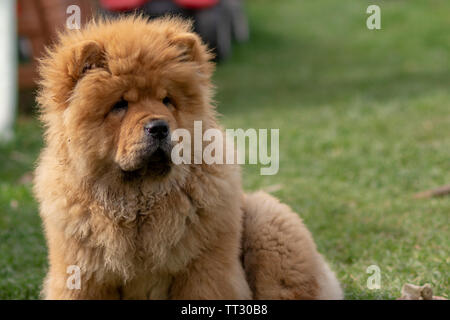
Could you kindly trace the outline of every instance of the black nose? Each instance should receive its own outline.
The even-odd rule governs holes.
[[[163,120],[152,120],[144,126],[144,128],[145,132],[153,138],[161,140],[167,137],[169,133],[169,126],[167,122]]]

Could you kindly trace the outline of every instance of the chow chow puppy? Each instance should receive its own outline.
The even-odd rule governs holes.
[[[201,120],[203,129],[220,128],[211,102],[212,88],[210,80],[213,69],[211,53],[192,31],[190,23],[174,17],[149,21],[142,17],[133,16],[111,21],[92,22],[82,30],[64,32],[41,61],[41,79],[38,101],[45,130],[45,145],[38,162],[35,177],[35,193],[39,203],[49,251],[49,270],[43,286],[43,298],[51,299],[338,299],[343,296],[338,282],[316,249],[310,234],[296,214],[265,193],[246,195],[242,192],[239,167],[235,165],[205,164],[174,164],[171,158],[171,133],[180,128],[193,132],[193,120]]]

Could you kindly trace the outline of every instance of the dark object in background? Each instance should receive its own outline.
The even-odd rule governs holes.
[[[232,40],[239,42],[244,42],[248,40],[249,36],[248,22],[242,6],[242,0],[100,0],[101,7],[104,9],[104,13],[114,15],[120,13],[124,13],[138,11],[143,13],[152,18],[170,14],[193,19],[195,30],[216,54],[216,60],[220,61],[225,59],[232,53]]]
[[[69,5],[76,5],[80,7],[81,13],[81,23],[82,25],[92,18],[91,13],[94,11],[93,0],[17,0],[17,15],[18,50],[19,68],[18,73],[19,87],[31,89],[35,87],[37,78],[37,58],[41,57],[44,52],[44,48],[52,43],[56,36],[57,31],[65,28],[66,22],[68,15],[66,11]],[[21,104],[21,95],[19,98],[19,104]]]

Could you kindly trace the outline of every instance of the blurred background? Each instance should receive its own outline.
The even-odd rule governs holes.
[[[9,0],[3,3],[5,15],[9,11],[9,21],[4,24],[9,27],[10,35],[5,32],[9,39],[5,40],[14,50],[9,58],[9,65],[15,57],[17,46],[18,72],[19,88],[21,89],[19,102],[21,109],[32,108],[34,99],[33,92],[28,90],[35,88],[37,76],[37,60],[43,53],[45,46],[50,45],[58,32],[66,28],[67,24],[77,23],[81,26],[94,17],[100,15],[112,18],[122,15],[139,12],[151,18],[171,14],[194,20],[194,29],[210,47],[214,49],[217,61],[226,60],[232,53],[233,43],[242,43],[248,40],[249,34],[247,17],[243,9],[242,0],[107,0],[21,0],[13,1]],[[15,30],[15,23],[17,19],[17,36]],[[74,18],[78,13],[79,21]],[[0,132],[7,130],[0,128]],[[73,5],[79,7],[74,9]],[[16,14],[15,18],[10,16]]]
[[[79,5],[81,26],[98,13],[112,17],[138,10],[152,18],[167,13],[178,14],[194,20],[195,29],[217,54],[218,65],[214,80],[217,87],[216,100],[223,124],[230,128],[280,128],[280,170],[276,176],[260,176],[258,166],[244,166],[244,183],[246,190],[266,189],[298,211],[314,236],[320,251],[327,257],[342,282],[348,299],[397,299],[404,283],[431,284],[435,294],[448,298],[450,273],[449,196],[416,198],[416,193],[450,184],[450,4],[449,0],[383,1],[326,0],[316,1],[286,0],[279,1],[259,0],[238,1],[100,0],[1,0],[0,5],[0,72],[0,189],[0,299],[37,299],[47,265],[46,252],[37,206],[32,194],[32,172],[42,144],[42,129],[37,119],[34,97],[36,90],[36,60],[55,37],[56,32],[66,27],[71,5]],[[381,271],[381,288],[373,291],[367,287],[369,265],[378,265]],[[369,30],[367,8],[373,4],[380,6],[381,29]]]

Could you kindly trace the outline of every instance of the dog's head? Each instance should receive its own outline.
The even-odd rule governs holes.
[[[62,34],[56,44],[48,50],[48,54],[41,62],[41,88],[38,98],[42,119],[45,125],[48,148],[52,148],[59,154],[63,154],[81,173],[90,174],[108,171],[127,173],[146,172],[161,174],[170,170],[171,132],[179,127],[193,132],[193,120],[203,120],[206,128],[214,122],[214,111],[210,104],[211,94],[210,76],[213,70],[212,56],[198,36],[192,32],[190,23],[181,19],[169,18],[148,21],[141,17],[128,17],[116,20],[92,22],[83,29]]]

